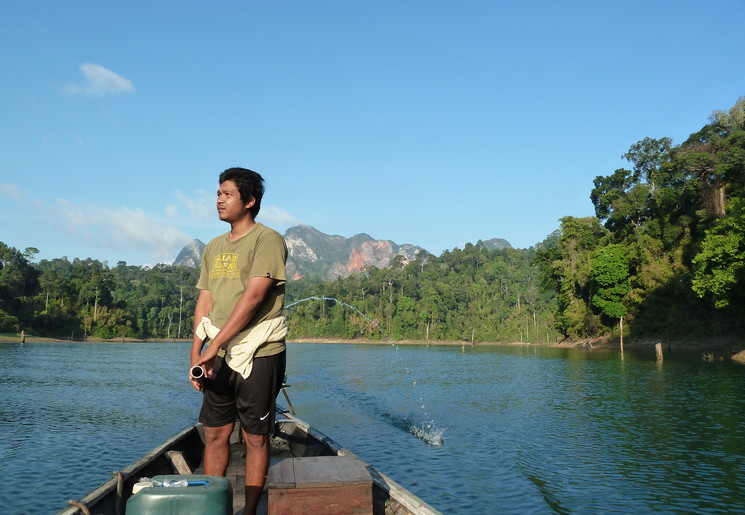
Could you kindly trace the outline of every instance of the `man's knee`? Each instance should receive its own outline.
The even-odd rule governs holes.
[[[257,435],[246,433],[244,430],[243,434],[244,440],[248,449],[260,449],[266,447],[268,444],[268,439],[267,435]]]
[[[233,423],[228,425],[215,427],[204,427],[205,441],[206,444],[213,444],[228,443],[233,430]]]

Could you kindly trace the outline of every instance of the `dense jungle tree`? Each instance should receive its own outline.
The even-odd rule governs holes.
[[[39,251],[34,248],[27,248],[25,252],[21,252],[0,242],[0,331],[17,331],[21,329],[24,321],[29,315],[27,307],[27,299],[36,294],[39,286],[37,271],[32,267],[29,260]]]
[[[627,312],[627,308],[623,301],[630,288],[628,284],[629,268],[626,251],[623,245],[617,244],[612,244],[597,248],[593,253],[591,259],[591,275],[593,287],[592,300],[592,305],[599,309],[602,316],[608,318],[618,320],[621,342],[623,346],[623,319]]]
[[[717,308],[742,307],[745,303],[745,199],[737,199],[732,204],[728,214],[716,223],[711,229],[707,231],[700,251],[693,260],[694,268],[693,289],[700,297],[711,299]]]
[[[539,250],[536,259],[543,271],[542,280],[544,288],[554,290],[557,295],[557,311],[555,317],[555,327],[564,335],[571,338],[582,338],[596,335],[601,327],[599,316],[593,312],[591,301],[591,273],[592,251],[608,238],[608,231],[601,226],[599,220],[593,217],[580,218],[572,217],[563,217],[561,221],[560,235],[555,246]]]

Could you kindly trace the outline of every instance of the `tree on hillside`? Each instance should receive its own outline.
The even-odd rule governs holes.
[[[592,304],[599,309],[603,316],[618,320],[620,333],[621,351],[623,351],[623,320],[628,310],[622,301],[629,290],[628,280],[629,274],[629,265],[627,260],[625,246],[617,244],[611,244],[595,250],[592,255],[591,268],[593,286]]]
[[[39,289],[38,273],[33,267],[29,260],[39,251],[31,247],[22,252],[1,242],[0,243],[0,331],[19,331],[29,323],[31,316],[27,309],[27,299],[35,295]]]
[[[595,217],[578,218],[574,217],[563,217],[561,221],[561,234],[555,247],[539,250],[536,259],[541,265],[543,286],[552,288],[558,296],[558,306],[555,318],[557,328],[564,336],[572,338],[586,337],[596,335],[601,326],[599,319],[592,311],[590,303],[591,253],[608,236],[608,232]]]
[[[704,210],[704,215],[709,218],[721,218],[725,216],[730,197],[727,190],[733,186],[743,184],[743,168],[745,161],[745,97],[742,97],[728,112],[716,111],[710,119],[710,123],[697,132],[692,134],[682,145],[675,150],[673,164],[697,190],[700,196]]]
[[[622,156],[634,166],[631,170],[620,168],[607,177],[597,176],[590,197],[595,207],[595,213],[598,218],[605,221],[605,225],[614,235],[614,239],[618,241],[631,236],[649,221],[659,215],[661,199],[665,198],[667,194],[666,188],[679,185],[671,183],[670,169],[672,157],[672,140],[668,138],[645,138],[630,147],[629,151]]]
[[[742,292],[745,285],[745,199],[745,97],[741,97],[728,112],[717,111],[712,115],[710,124],[690,138],[687,144],[689,156],[685,156],[693,177],[705,197],[704,207],[706,215],[714,219],[705,234],[699,251],[693,260],[694,275],[691,286],[699,297],[712,299],[716,308],[731,308],[738,305],[742,307],[745,296]]]
[[[717,308],[724,308],[742,304],[745,299],[745,199],[738,199],[732,206],[731,212],[707,232],[700,251],[693,261],[695,269],[692,284],[693,290],[702,298],[711,298]]]
[[[634,183],[644,183],[649,185],[650,192],[654,193],[657,190],[656,185],[662,181],[662,171],[671,159],[672,140],[667,137],[656,139],[647,137],[631,146],[628,152],[621,156],[634,165],[631,178]]]

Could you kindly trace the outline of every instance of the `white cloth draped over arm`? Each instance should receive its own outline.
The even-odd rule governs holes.
[[[252,368],[254,355],[258,347],[264,343],[282,341],[287,334],[288,328],[284,317],[280,316],[260,323],[246,331],[239,332],[225,347],[225,361],[231,369],[241,374],[244,379],[249,378]],[[214,325],[208,317],[203,317],[197,328],[197,336],[203,340],[206,336],[213,340],[221,329]]]

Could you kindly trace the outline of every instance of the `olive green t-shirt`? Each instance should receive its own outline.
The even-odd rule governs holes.
[[[197,284],[197,288],[211,291],[212,307],[208,316],[214,325],[222,327],[245,290],[249,277],[268,277],[277,281],[256,313],[243,330],[249,329],[261,322],[280,316],[283,308],[285,292],[287,247],[283,237],[279,233],[257,222],[246,235],[235,241],[230,241],[227,233],[212,239],[205,248],[202,258],[200,277]],[[284,342],[268,342],[259,347],[255,356],[260,357],[276,354],[285,349]]]

